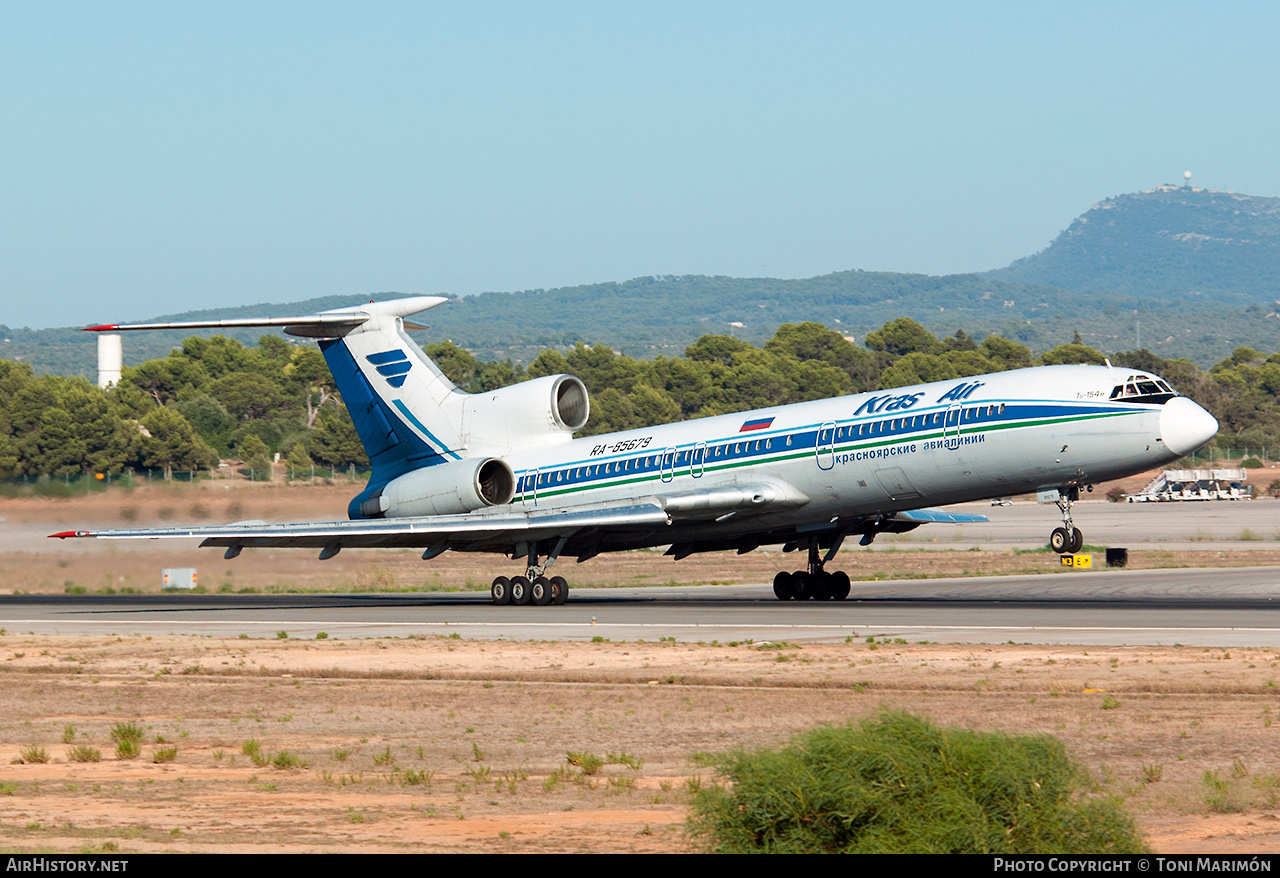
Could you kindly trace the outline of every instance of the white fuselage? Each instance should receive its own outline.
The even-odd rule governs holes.
[[[1134,474],[1177,459],[1191,448],[1170,448],[1162,435],[1168,428],[1167,405],[1208,414],[1180,396],[1163,405],[1108,400],[1122,370],[1088,366],[1041,367],[777,407],[579,439],[553,447],[513,453],[506,458],[518,477],[516,502],[529,507],[561,507],[746,484],[777,484],[777,491],[794,495],[773,525],[838,516],[868,515],[1007,495],[1051,487],[1084,485]],[[722,530],[733,531],[742,523],[726,520]]]

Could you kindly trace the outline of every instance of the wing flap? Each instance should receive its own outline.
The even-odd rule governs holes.
[[[921,509],[894,513],[894,519],[922,524],[927,523],[981,523],[990,521],[987,516],[978,514],[958,513],[935,508],[933,509]]]

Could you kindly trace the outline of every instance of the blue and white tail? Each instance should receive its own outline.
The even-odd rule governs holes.
[[[404,317],[449,301],[445,298],[423,296],[363,304],[304,317],[236,319],[179,323],[93,326],[90,330],[179,329],[277,326],[289,334],[316,339],[374,469],[368,485],[348,506],[352,518],[383,515],[395,507],[441,509],[439,500],[425,501],[420,495],[434,495],[442,482],[476,483],[477,493],[486,503],[510,501],[507,490],[482,491],[484,479],[505,483],[511,472],[496,460],[516,449],[563,443],[587,422],[589,403],[583,382],[568,375],[548,376],[475,396],[459,390],[405,332]],[[432,477],[434,467],[487,456],[481,467],[446,466],[439,479]]]

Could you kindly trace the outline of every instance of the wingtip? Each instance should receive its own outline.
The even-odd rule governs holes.
[[[119,328],[119,324],[102,324],[85,327],[81,331],[88,331],[97,332],[117,330]]]
[[[61,539],[81,537],[90,536],[91,534],[86,531],[64,531],[48,535],[48,538],[56,538]]]

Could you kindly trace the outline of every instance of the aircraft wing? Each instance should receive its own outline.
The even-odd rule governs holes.
[[[672,524],[736,518],[744,522],[740,533],[769,532],[768,516],[805,505],[809,500],[786,483],[769,482],[716,487],[627,501],[566,508],[526,509],[509,506],[457,515],[268,524],[257,520],[224,525],[62,531],[50,538],[142,539],[202,539],[201,546],[226,547],[228,559],[247,547],[320,548],[322,560],[345,548],[401,547],[425,549],[423,557],[432,557],[447,550],[512,552],[519,543],[569,539],[588,556],[598,552],[602,536],[632,543],[629,537],[655,536],[649,546],[664,542],[658,534]],[[797,532],[862,534],[867,543],[878,532],[901,533],[932,522],[958,523],[987,521],[987,516],[922,509],[846,520],[836,518],[798,527]]]
[[[191,526],[68,531],[52,534],[51,538],[90,537],[101,539],[142,539],[201,538],[201,546],[227,547],[230,558],[246,547],[306,547],[324,549],[323,557],[330,557],[343,547],[405,547],[426,548],[431,556],[449,549],[468,551],[507,551],[518,542],[567,537],[586,530],[631,531],[655,530],[666,527],[671,519],[658,502],[643,502],[629,505],[523,511],[505,507],[501,511],[425,517],[270,524],[262,522],[246,522],[217,526]]]

